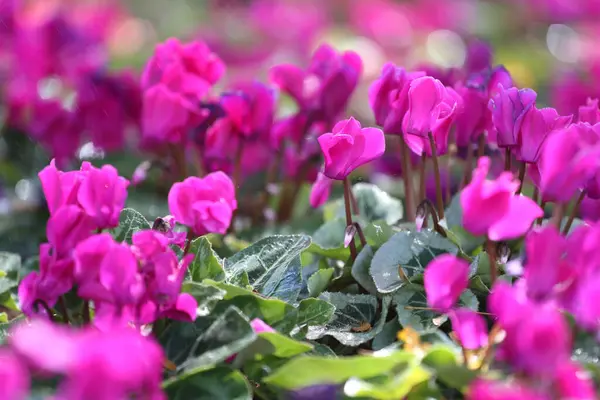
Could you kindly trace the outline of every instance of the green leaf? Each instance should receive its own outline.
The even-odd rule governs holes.
[[[192,280],[196,282],[200,282],[206,278],[216,280],[223,280],[225,277],[224,271],[222,266],[223,262],[214,251],[210,242],[206,237],[200,237],[193,240],[190,246],[189,253],[195,255],[194,259],[189,267],[189,273]]]
[[[420,333],[427,333],[435,330],[443,323],[447,320],[447,316],[429,309],[427,302],[425,291],[423,286],[413,284],[406,285],[401,288],[394,294],[393,299],[396,309],[398,320],[403,327],[410,327]]]
[[[167,395],[170,400],[252,400],[252,390],[250,385],[242,373],[229,367],[224,366],[220,366],[212,369],[182,375],[166,382],[163,386]]]
[[[380,333],[377,334],[373,340],[372,345],[372,350],[379,350],[384,348],[388,346],[397,341],[397,334],[402,328],[399,323],[397,319],[393,319],[385,323],[385,324]]]
[[[310,252],[321,255],[325,257],[341,260],[346,260],[350,256],[350,252],[349,248],[344,247],[344,238],[346,226],[346,222],[344,218],[337,218],[323,224],[313,235],[313,241],[309,249]]]
[[[357,201],[360,216],[369,221],[383,220],[389,225],[393,225],[402,219],[403,215],[403,206],[401,201],[392,197],[377,186],[369,183],[358,183],[352,186],[352,191]],[[344,217],[344,205],[340,200],[340,204],[337,210],[337,217]]]
[[[387,373],[391,370],[407,366],[414,360],[415,356],[409,353],[399,351],[387,354],[375,354],[371,356],[358,356],[334,358],[328,357],[307,356],[294,358],[265,379],[267,384],[286,389],[297,389],[314,385],[330,383],[335,384],[344,382],[352,377],[366,379]]]
[[[372,260],[374,256],[374,250],[370,245],[366,245],[360,252],[357,256],[352,266],[351,274],[354,279],[364,288],[370,293],[376,295],[377,293],[377,288],[369,272]]]
[[[472,290],[467,289],[460,295],[458,303],[463,307],[468,308],[472,310],[477,311],[479,310],[479,301],[475,294],[471,291]]]
[[[286,333],[291,331],[295,327],[297,319],[298,311],[291,305],[278,299],[271,299],[263,297],[249,290],[221,282],[217,282],[205,279],[204,283],[214,286],[226,292],[224,299],[219,303],[217,308],[225,308],[229,306],[235,306],[239,309],[250,319],[259,318],[278,331]]]
[[[0,345],[4,344],[8,336],[10,330],[16,325],[25,320],[25,315],[21,315],[7,322],[1,323],[0,324]]]
[[[0,252],[0,294],[4,293],[18,285],[19,277],[19,273],[21,266],[21,259],[20,255],[12,253],[6,252]]]
[[[197,312],[197,316],[200,317],[209,315],[218,302],[224,298],[226,292],[214,286],[190,281],[185,281],[182,286],[182,292],[191,294],[196,300],[198,304]]]
[[[256,334],[243,314],[235,307],[231,306],[220,314],[197,318],[194,323],[173,321],[168,325],[160,339],[168,359],[177,365],[178,369],[188,371],[198,369],[206,369],[241,351],[256,339]]]
[[[151,229],[151,225],[141,213],[131,208],[125,208],[120,212],[119,226],[111,231],[114,238],[117,242],[121,242],[125,241],[131,243],[132,236],[135,232],[146,229]]]
[[[332,318],[327,324],[318,326],[310,326],[306,338],[313,340],[326,336],[332,336],[344,345],[354,347],[370,340],[380,332],[386,320],[391,298],[387,297],[383,297],[381,312],[378,319],[377,312],[378,305],[376,296],[368,295],[353,295],[335,292],[330,293],[326,292],[321,295],[320,298],[334,305],[336,309]]]
[[[366,397],[370,399],[392,400],[401,399],[408,395],[414,387],[428,380],[432,374],[429,371],[414,362],[413,364],[404,369],[399,373],[369,382],[360,379],[352,378],[346,382],[344,389],[345,394],[350,397]]]
[[[426,266],[432,259],[441,254],[448,253],[456,254],[458,250],[455,244],[433,231],[427,230],[419,232],[403,231],[397,233],[376,252],[371,263],[370,273],[379,293],[391,293],[401,288],[407,283],[400,275],[399,268],[401,267],[404,274],[409,280],[422,274]]]
[[[452,232],[449,235],[464,252],[470,255],[474,250],[485,242],[485,237],[478,237],[471,234],[463,228],[462,215],[462,208],[460,202],[460,194],[456,194],[452,199],[449,207],[445,212],[445,220],[439,222],[446,226],[448,230]]]
[[[272,236],[262,239],[231,257],[225,260],[225,270],[228,281],[235,282],[240,275],[247,273],[249,282],[252,287],[266,296],[279,298],[286,301],[295,301],[302,287],[301,266],[300,253],[310,246],[311,240],[309,236],[303,235],[289,235],[287,236]]]
[[[448,386],[463,391],[478,375],[479,372],[467,369],[464,365],[458,363],[457,353],[447,346],[437,345],[430,348],[422,361],[423,365],[433,370],[441,381]]]
[[[333,277],[334,272],[334,268],[327,268],[323,269],[320,269],[310,276],[307,283],[310,296],[317,296],[326,289]]]
[[[301,301],[298,307],[298,316],[297,325],[301,327],[308,326],[325,325],[330,321],[335,311],[335,306],[332,304],[324,300],[313,298],[309,298]]]
[[[367,243],[375,248],[379,248],[392,237],[395,232],[390,225],[389,225],[384,221],[378,220],[370,223],[365,226],[362,226],[365,237],[366,237]]]
[[[579,332],[574,342],[572,357],[574,361],[578,362],[591,372],[597,382],[600,380],[600,347],[596,338],[591,334],[583,332]]]
[[[236,356],[235,365],[241,366],[248,360],[253,358],[260,359],[267,355],[272,355],[281,358],[290,358],[309,351],[313,349],[312,345],[308,343],[297,341],[279,333],[275,332],[265,332],[258,334],[257,340]]]

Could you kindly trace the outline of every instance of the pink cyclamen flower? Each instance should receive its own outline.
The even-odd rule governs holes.
[[[96,226],[93,220],[87,216],[83,209],[75,205],[65,205],[60,208],[49,218],[46,228],[47,241],[53,246],[56,256],[61,258],[69,255],[78,243],[87,238],[91,235]]]
[[[497,93],[490,101],[488,106],[491,111],[493,123],[497,132],[497,144],[501,147],[512,147],[517,145],[518,137],[523,119],[527,111],[534,105],[537,95],[532,89],[524,89],[520,90],[514,87],[506,89],[499,85]]]
[[[592,400],[597,398],[594,382],[589,372],[575,362],[574,361],[561,363],[554,376],[554,382],[556,390],[559,394],[560,398],[565,399]]]
[[[253,328],[254,332],[258,334],[266,332],[268,333],[277,332],[272,327],[267,324],[262,320],[258,318],[254,318],[250,323],[251,327]]]
[[[471,309],[461,308],[450,312],[450,319],[452,324],[452,328],[463,348],[475,350],[483,347],[488,344],[488,335],[486,322],[482,315],[481,315]]]
[[[212,85],[221,79],[225,71],[225,65],[216,54],[212,53],[206,44],[199,41],[183,44],[177,38],[169,38],[163,43],[157,45],[154,54],[147,64],[142,75],[142,86],[145,90],[160,83],[164,84],[173,91],[188,95],[199,100],[205,96]]]
[[[566,240],[560,233],[554,225],[546,225],[543,229],[531,231],[527,236],[525,242],[525,247],[527,256],[527,260],[524,266],[524,278],[526,282],[528,296],[534,299],[544,299],[550,296],[559,290],[559,285],[567,282],[573,278],[570,267],[564,259],[564,254],[567,248]]]
[[[9,340],[10,347],[20,356],[27,360],[33,368],[65,376],[58,388],[59,398],[78,399],[90,398],[90,393],[94,399],[103,400],[127,398],[131,396],[153,399],[166,399],[160,388],[164,359],[162,348],[150,337],[146,337],[131,329],[115,329],[107,333],[101,332],[94,328],[75,330],[35,319],[31,324],[23,323],[14,328]]]
[[[119,215],[125,204],[127,197],[127,187],[130,185],[128,180],[118,175],[118,171],[111,165],[105,165],[100,168],[91,167],[88,172],[79,189],[77,198],[79,203],[85,212],[94,222],[98,229],[113,228],[119,225]]]
[[[456,117],[456,144],[460,147],[464,147],[475,141],[482,134],[489,128],[491,116],[487,107],[488,98],[486,92],[480,88],[463,86],[456,89],[458,93],[461,96],[464,106],[462,110]]]
[[[114,73],[99,72],[87,75],[80,79],[77,91],[76,108],[82,123],[83,128],[90,134],[94,146],[109,151],[121,150],[125,143],[127,127],[138,125],[142,106],[141,91],[137,78],[127,71]]]
[[[337,119],[344,110],[351,96],[357,85],[362,69],[362,61],[357,53],[350,51],[340,54],[328,45],[322,45],[313,54],[310,65],[306,71],[296,66],[288,64],[277,65],[270,70],[270,80],[283,91],[295,99],[301,110],[315,114],[316,119],[332,123]]]
[[[384,65],[380,78],[373,82],[369,89],[369,103],[375,116],[376,123],[383,128],[384,132],[390,134],[401,134],[402,130],[402,121],[408,109],[408,94],[411,82],[415,79],[424,76],[425,72],[408,72],[400,67],[396,67],[393,63],[388,63]]]
[[[55,159],[52,159],[49,165],[44,168],[38,174],[47,203],[50,215],[51,215],[63,205],[77,205],[77,196],[81,182],[82,182],[91,166],[90,162],[83,162],[80,171],[72,171],[64,172],[57,169]]]
[[[313,208],[317,208],[324,204],[328,201],[333,180],[324,175],[323,173],[319,172],[317,178],[313,184],[310,195],[310,203]]]
[[[0,386],[0,398],[8,400],[18,400],[25,399],[29,390],[30,382],[29,372],[17,356],[7,349],[0,349],[0,381],[3,383]]]
[[[220,103],[224,111],[233,131],[237,134],[247,138],[250,137],[256,138],[268,136],[273,122],[275,110],[276,94],[273,89],[257,81],[241,83],[235,86],[232,92],[223,93]]]
[[[592,126],[586,123],[578,123],[571,125],[564,129],[556,131],[549,135],[545,142],[539,162],[540,182],[540,188],[545,200],[550,201],[567,202],[579,190],[588,184],[590,179],[595,177],[600,166],[600,124]]]
[[[428,76],[412,80],[408,94],[408,109],[404,117],[402,125],[405,140],[410,149],[418,155],[425,153],[431,157],[432,153],[429,137],[429,132],[433,136],[436,148],[438,154],[444,154],[447,150],[449,129],[462,108],[462,98],[451,88],[445,86],[440,81]]]
[[[585,106],[579,106],[578,115],[578,122],[585,122],[589,123],[593,125],[600,122],[600,118],[599,99],[594,99],[588,98]]]
[[[190,177],[173,185],[168,196],[169,209],[178,222],[189,227],[198,236],[210,233],[217,233],[224,234],[230,226],[233,214],[237,207],[237,202],[235,198],[235,190],[232,180],[224,173],[219,171],[208,174],[204,178]]]
[[[504,172],[494,181],[486,179],[490,166],[490,159],[484,156],[478,160],[478,167],[474,170],[472,182],[463,189],[460,195],[460,201],[463,213],[463,224],[465,229],[475,235],[486,235],[493,241],[512,239],[522,236],[529,230],[533,221],[543,215],[543,210],[531,199],[522,195],[516,196],[515,192],[520,184],[514,179],[512,173]]]
[[[549,108],[537,109],[534,104],[525,114],[522,120],[516,147],[516,154],[518,159],[524,162],[531,163],[536,163],[540,157],[542,146],[547,137],[550,132],[567,127],[572,122],[572,116],[559,116],[557,111],[553,108]]]
[[[427,266],[424,273],[424,285],[427,298],[427,302],[429,306],[441,312],[447,312],[453,307],[463,291],[467,288],[468,282],[469,264],[464,260],[450,254],[443,254],[433,259]]]
[[[178,92],[171,90],[165,84],[157,84],[144,91],[143,98],[142,127],[142,137],[144,145],[148,147],[152,147],[166,143],[177,143],[186,142],[189,131],[200,124],[206,116],[206,112],[202,111],[193,100]]]
[[[361,128],[361,124],[352,117],[349,119],[338,122],[334,127],[332,132],[319,136],[318,141],[325,158],[325,164],[323,174],[332,179],[343,180],[354,170],[360,166],[369,162],[383,155],[385,148],[385,138],[383,133],[380,129],[374,128]]]

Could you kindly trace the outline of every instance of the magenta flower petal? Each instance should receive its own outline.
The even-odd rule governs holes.
[[[450,254],[439,255],[429,263],[425,269],[424,276],[424,284],[428,305],[437,310],[444,313],[451,309],[467,286],[468,282],[469,264],[464,260]]]
[[[321,206],[326,203],[329,197],[331,188],[333,181],[322,173],[319,172],[317,179],[313,184],[311,191],[309,200],[312,207],[317,208]]]
[[[483,347],[488,344],[488,340],[487,325],[485,319],[481,315],[470,309],[461,308],[453,311],[449,314],[453,329],[463,348],[475,350]]]
[[[489,239],[496,241],[514,239],[524,235],[529,230],[536,219],[542,217],[544,213],[537,203],[528,197],[521,195],[511,197],[508,211],[498,220],[489,227],[488,234]]]
[[[0,386],[0,398],[8,400],[18,400],[25,399],[29,390],[30,382],[29,372],[16,355],[5,349],[0,349],[0,381],[3,383]]]
[[[181,293],[177,298],[175,305],[171,308],[165,311],[163,315],[169,318],[182,321],[191,322],[195,321],[197,314],[197,310],[198,304],[194,297],[187,293]]]
[[[276,332],[273,328],[260,319],[256,318],[249,322],[253,329],[256,333],[271,332]]]

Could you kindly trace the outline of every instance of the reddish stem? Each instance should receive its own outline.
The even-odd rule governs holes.
[[[349,181],[347,177],[343,180],[344,190],[344,199],[345,207],[346,225],[350,227],[353,223],[352,218],[351,207],[350,194],[350,190],[351,190]],[[351,258],[353,262],[356,258],[357,252],[355,244],[354,237],[350,243]]]
[[[441,180],[436,145],[433,136],[431,132],[429,132],[429,140],[431,148],[436,188],[436,200],[437,204],[438,212],[440,219],[444,219],[444,207],[443,192],[441,186]]]
[[[411,166],[409,150],[402,134],[399,135],[400,145],[400,153],[402,166],[403,178],[403,182],[405,194],[405,201],[407,216],[410,221],[414,221],[416,216],[415,199],[415,195],[413,187],[412,166]]]

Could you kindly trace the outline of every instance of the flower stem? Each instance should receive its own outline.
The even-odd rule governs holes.
[[[193,233],[191,228],[188,228],[188,230],[186,240],[186,244],[184,249],[183,256],[187,255],[191,247],[191,244],[195,236]]]
[[[485,143],[486,141],[485,134],[481,134],[479,137],[478,142],[477,157],[478,159],[484,156],[485,152]]]
[[[486,251],[488,255],[490,267],[490,279],[491,283],[490,287],[494,287],[493,286],[497,278],[497,272],[496,251],[496,247],[494,242],[488,239],[486,242]]]
[[[418,209],[422,209],[425,210],[424,221],[423,227],[426,223],[428,214],[431,215],[434,226],[434,230],[444,237],[447,237],[447,234],[445,230],[439,223],[439,219],[435,208],[429,199],[425,199],[419,204]]]
[[[464,168],[463,175],[461,182],[461,189],[468,185],[471,179],[472,174],[474,151],[472,142],[469,141],[467,151],[467,158],[464,164]]]
[[[60,296],[58,300],[58,310],[60,313],[64,322],[68,324],[70,323],[70,321],[67,308],[63,296]]]
[[[534,186],[534,192],[533,190],[532,200],[536,203],[538,202],[539,198],[539,190],[537,186]]]
[[[188,177],[187,165],[185,155],[185,151],[183,147],[175,144],[171,144],[170,147],[171,154],[177,170],[177,172],[179,175],[179,179],[184,179]]]
[[[519,186],[517,190],[516,195],[520,195],[522,190],[525,177],[526,168],[527,164],[524,162],[523,161],[519,167],[519,173],[518,177],[519,181]]]
[[[284,222],[289,220],[292,216],[292,215],[297,197],[308,173],[311,166],[310,160],[306,160],[300,167],[296,174],[291,190],[282,191],[280,198],[277,218],[278,222]]]
[[[350,226],[353,224],[352,217],[350,195],[350,190],[351,190],[349,181],[347,177],[343,179],[344,191],[344,199],[345,207],[346,225]],[[356,258],[357,252],[355,244],[354,239],[350,242],[350,246],[351,258],[353,262]]]
[[[586,190],[582,190],[576,202],[572,208],[568,218],[568,220],[562,232],[565,236],[569,231],[575,218],[578,214],[581,203],[585,197],[586,195]]]
[[[54,315],[52,311],[48,305],[44,300],[38,299],[33,302],[32,306],[35,312],[37,313],[39,312],[39,308],[42,307],[46,313],[50,321],[53,322],[55,321]]]
[[[85,325],[89,324],[91,320],[90,311],[90,305],[88,300],[84,301],[82,311],[82,318]]]
[[[547,202],[542,198],[540,204],[540,208],[544,211]],[[541,224],[543,220],[543,216],[539,218],[538,218],[536,222],[536,224],[541,225]]]
[[[560,232],[562,220],[564,218],[565,212],[565,205],[561,203],[555,203],[555,204],[551,221],[551,223],[555,225]]]
[[[349,194],[352,207],[352,211],[354,215],[359,216],[360,214],[360,212],[356,198],[353,193],[351,189],[350,188]]]
[[[233,181],[235,189],[240,187],[241,183],[242,164],[243,144],[242,140],[240,140],[237,147],[234,160]]]
[[[510,171],[511,169],[511,151],[510,147],[506,147],[508,148],[505,148],[505,161],[504,170],[506,171]]]
[[[441,186],[441,180],[438,159],[437,154],[437,150],[433,136],[431,132],[429,132],[429,140],[431,148],[436,188],[436,198],[438,213],[440,219],[444,219],[444,205],[443,194]]]
[[[419,168],[419,190],[418,201],[422,201],[425,197],[426,168],[426,156],[424,152],[423,153],[421,157],[421,162]]]
[[[413,187],[412,166],[411,166],[409,150],[402,134],[399,135],[400,143],[400,152],[402,167],[404,191],[405,191],[405,201],[407,216],[409,221],[414,221],[416,216],[415,201],[415,195]]]

